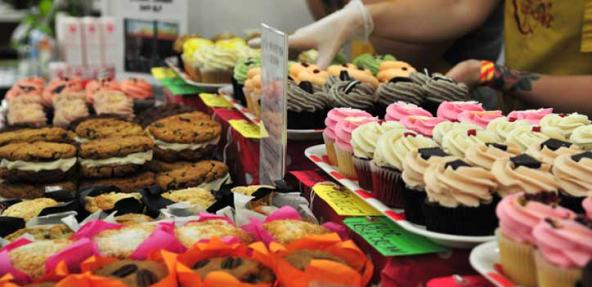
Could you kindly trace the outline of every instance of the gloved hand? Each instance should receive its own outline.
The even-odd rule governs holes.
[[[302,49],[317,49],[319,53],[317,65],[324,69],[329,65],[343,44],[347,41],[353,39],[360,39],[366,41],[374,28],[374,24],[371,16],[368,10],[364,5],[361,0],[353,0],[342,9],[316,22],[301,28],[291,35],[288,40],[291,48]]]

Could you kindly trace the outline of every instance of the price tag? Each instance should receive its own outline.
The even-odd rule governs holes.
[[[313,188],[315,194],[326,202],[339,216],[374,216],[381,215],[381,213],[362,200],[350,191],[333,184],[316,184]]]
[[[206,106],[213,108],[232,108],[232,104],[227,101],[223,96],[215,94],[207,93],[200,93],[199,96]]]
[[[346,226],[365,240],[384,256],[400,256],[415,255],[433,253],[437,253],[446,251],[448,250],[421,236],[409,232],[403,229],[389,219],[383,216],[377,217],[356,217],[346,218],[344,222]]]
[[[163,85],[165,85],[169,90],[170,90],[173,95],[195,95],[201,93],[202,91],[200,88],[186,84],[181,80],[181,82],[175,80]]]
[[[255,124],[250,122],[246,120],[229,120],[229,123],[232,127],[234,129],[240,133],[243,137],[251,139],[259,139],[263,138],[267,136],[267,134],[260,132],[262,131],[260,125]]]
[[[160,81],[161,79],[168,78],[172,78],[176,77],[176,75],[170,68],[160,67],[154,67],[151,69],[151,73],[152,75],[155,79]]]

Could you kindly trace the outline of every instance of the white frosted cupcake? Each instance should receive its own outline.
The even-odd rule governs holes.
[[[586,126],[581,126],[575,129],[572,133],[569,139],[572,143],[576,144],[586,150],[588,150],[592,149],[592,125],[584,125]]]
[[[445,151],[450,154],[461,158],[465,158],[465,153],[472,145],[479,144],[496,143],[500,141],[499,137],[494,133],[487,130],[479,129],[472,129],[466,130],[463,128],[457,128],[450,131],[444,135],[442,142],[442,146]]]
[[[509,133],[506,139],[506,144],[514,144],[520,147],[521,151],[525,152],[531,145],[538,145],[545,141],[549,139],[549,137],[541,132],[539,127],[517,127]]]

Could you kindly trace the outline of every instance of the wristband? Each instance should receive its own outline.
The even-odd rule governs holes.
[[[488,85],[493,81],[495,73],[495,66],[493,62],[489,61],[481,61],[480,77],[479,80],[480,85],[484,85],[482,86]]]

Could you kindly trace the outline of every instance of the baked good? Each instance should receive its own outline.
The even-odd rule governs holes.
[[[122,259],[128,258],[138,247],[142,243],[149,237],[156,228],[156,224],[152,223],[142,223],[136,224],[127,225],[119,229],[111,229],[105,230],[97,234],[92,240],[96,243],[101,255],[109,257],[116,257]]]
[[[153,92],[152,85],[144,79],[131,77],[121,81],[120,83],[120,87],[123,93],[132,99],[147,99],[153,97]]]
[[[406,129],[420,134],[428,137],[432,137],[434,127],[445,120],[441,118],[435,117],[418,116],[412,115],[413,116],[408,116],[404,118],[400,121]]]
[[[9,101],[14,99],[23,95],[32,94],[40,97],[43,91],[45,84],[45,80],[40,77],[26,77],[20,79],[6,92],[5,97]]]
[[[546,218],[561,219],[567,219],[576,217],[574,213],[557,205],[560,200],[556,193],[542,193],[534,194],[516,193],[507,196],[501,200],[496,209],[496,213],[499,219],[500,227],[497,232],[498,243],[500,250],[500,259],[504,273],[507,276],[514,282],[523,286],[537,286],[534,252],[536,248],[532,231],[538,223]]]
[[[308,249],[302,249],[291,252],[283,258],[294,267],[302,271],[306,270],[313,260],[322,260],[331,261],[342,264],[349,265],[343,259],[325,251]]]
[[[127,286],[134,287],[147,287],[157,283],[168,275],[168,271],[166,266],[159,262],[148,260],[143,261],[133,260],[128,260],[126,259],[113,262],[93,271],[94,274],[105,277],[118,279]]]
[[[530,124],[538,126],[541,119],[547,115],[552,114],[554,108],[543,108],[539,109],[519,110],[510,112],[507,117],[510,121],[521,120],[527,120]]]
[[[45,261],[51,256],[67,247],[71,242],[65,239],[60,239],[56,240],[39,240],[18,247],[8,252],[13,267],[25,273],[33,279],[36,279],[45,274]]]
[[[222,185],[228,182],[230,178],[228,171],[228,167],[223,162],[209,161],[201,161],[189,166],[183,167],[166,172],[163,172],[156,175],[155,182],[164,190],[173,190],[191,187],[200,187],[209,190],[219,190]]]
[[[337,159],[337,166],[341,174],[349,178],[357,178],[356,171],[354,167],[353,156],[353,149],[351,144],[352,132],[358,127],[364,124],[372,122],[377,122],[378,118],[368,117],[348,117],[338,122],[335,128],[335,132],[336,136],[335,141],[335,151]]]
[[[505,159],[519,155],[521,152],[517,145],[510,144],[488,143],[479,143],[472,145],[465,151],[464,160],[468,163],[478,166],[482,167],[490,171],[493,165],[496,160],[501,158]]]
[[[431,77],[422,87],[425,94],[424,104],[422,106],[434,114],[437,114],[437,109],[442,102],[449,101],[465,101],[469,99],[469,88],[463,83],[459,83],[449,78],[435,72]]]
[[[76,155],[77,150],[74,145],[60,143],[40,142],[32,143],[18,143],[10,144],[0,147],[0,177],[12,181],[44,182],[59,181],[64,179],[74,168],[77,162]]]
[[[89,103],[93,103],[94,99],[94,95],[100,92],[105,91],[121,91],[121,87],[118,82],[111,79],[105,78],[106,79],[93,80],[87,83],[86,87],[86,99]]]
[[[481,129],[467,129],[461,126],[462,127],[455,128],[449,131],[443,136],[441,145],[445,152],[464,159],[467,149],[474,145],[479,144],[498,143],[500,140],[495,133]]]
[[[259,67],[261,64],[261,56],[250,56],[248,57],[241,57],[237,62],[233,70],[233,76],[232,81],[234,93],[233,92],[233,97],[239,101],[243,106],[247,106],[246,98],[243,90],[246,79],[247,81],[248,71],[252,68]]]
[[[140,193],[126,193],[108,192],[110,193],[105,193],[95,196],[88,196],[84,198],[85,202],[85,209],[90,212],[93,213],[97,211],[107,211],[113,209],[118,201],[128,198],[133,198],[140,201],[141,197]]]
[[[90,140],[111,137],[118,136],[122,137],[127,136],[136,136],[143,135],[144,131],[141,126],[134,123],[115,118],[89,118],[91,119],[86,119],[77,124],[74,128],[74,132],[76,133],[78,140],[82,142]]]
[[[283,244],[287,244],[294,241],[308,236],[325,234],[330,232],[326,228],[320,225],[300,220],[288,219],[283,219],[281,220],[275,220],[267,222],[263,224],[263,228],[273,237],[276,242]]]
[[[396,61],[396,58],[394,56],[386,54],[384,55],[374,55],[369,53],[365,53],[360,55],[353,59],[352,63],[358,67],[364,69],[370,70],[375,77],[378,74],[380,66],[384,61]]]
[[[257,116],[259,116],[260,104],[261,90],[262,86],[261,79],[261,67],[254,67],[249,69],[247,73],[247,78],[244,85],[243,90],[246,99],[246,104],[248,111]]]
[[[568,142],[551,138],[543,142],[538,145],[531,145],[526,151],[526,153],[538,160],[543,162],[547,164],[553,165],[556,158],[561,155],[573,155],[577,153],[581,153],[582,149],[576,145]]]
[[[528,129],[532,126],[528,121],[524,120],[515,120],[511,121],[506,117],[499,117],[490,121],[486,129],[495,133],[504,141],[506,140],[510,132],[520,127]]]
[[[94,100],[93,107],[97,115],[115,115],[129,120],[133,119],[134,115],[133,110],[133,100],[127,97],[123,92],[115,91],[101,91],[94,95]]]
[[[39,103],[18,103],[17,100],[14,100],[9,103],[9,107],[8,112],[6,117],[9,125],[14,126],[37,127],[43,126],[47,124],[47,115],[45,114],[43,106]],[[26,97],[22,96],[16,99],[20,100],[19,101]],[[36,99],[39,97],[35,96],[32,98]]]
[[[210,191],[200,188],[185,188],[187,189],[175,190],[167,192],[161,194],[162,197],[177,203],[184,202],[192,206],[196,206],[203,210],[204,210],[211,206],[215,201],[214,197]]]
[[[388,121],[400,121],[404,118],[410,116],[419,116],[432,117],[432,114],[424,109],[416,105],[406,102],[398,101],[388,105],[386,109],[385,120]]]
[[[144,127],[158,120],[174,115],[191,112],[195,111],[195,108],[186,105],[176,104],[168,104],[149,108],[145,110],[136,116],[135,121]]]
[[[146,162],[152,160],[152,149],[154,145],[153,141],[147,136],[131,136],[127,137],[115,137],[99,139],[86,142],[80,145],[79,156],[80,169],[82,176],[92,178],[119,177],[136,172],[142,168]]]
[[[373,192],[377,198],[387,205],[400,208],[404,207],[402,199],[402,190],[404,186],[401,176],[403,167],[402,163],[409,152],[413,151],[420,148],[436,147],[437,145],[434,141],[427,137],[403,130],[393,130],[384,133],[378,140],[371,166],[372,178]]]
[[[481,129],[480,127],[472,124],[460,122],[443,121],[436,125],[432,130],[432,139],[441,146],[442,144],[444,135],[453,130],[461,129],[465,131],[465,132],[471,129],[477,130]]]
[[[364,111],[355,109],[347,108],[334,108],[328,112],[326,117],[325,122],[326,127],[323,132],[323,136],[326,147],[329,163],[333,165],[337,165],[337,159],[335,151],[335,141],[336,139],[335,128],[338,122],[348,117],[372,117],[372,115]]]
[[[329,106],[329,99],[327,94],[322,91],[315,91],[312,83],[308,81],[302,81],[298,85],[294,81],[288,80],[287,101],[288,129],[313,129],[322,128],[324,117]]]
[[[183,44],[183,52],[181,56],[185,71],[192,80],[197,81],[201,81],[201,75],[199,67],[197,62],[195,61],[197,54],[196,52],[200,49],[207,46],[213,46],[214,44],[212,40],[197,37],[186,40]]]
[[[483,108],[481,103],[474,101],[443,101],[439,106],[437,111],[437,115],[439,118],[443,118],[450,121],[456,122],[460,121],[460,114],[467,111],[480,112],[485,111]]]
[[[50,81],[45,88],[42,95],[45,106],[51,106],[55,97],[60,94],[65,93],[79,93],[84,92],[82,81],[79,77],[59,77],[61,78],[56,78]]]
[[[3,210],[1,214],[4,216],[23,218],[26,222],[38,216],[44,208],[55,206],[58,205],[58,202],[50,198],[37,198],[39,199],[25,200],[14,204]]]
[[[121,192],[134,192],[138,189],[150,186],[154,184],[155,177],[154,173],[150,172],[145,172],[121,178],[90,179],[84,180],[80,183],[80,188],[84,189],[97,186],[114,186],[118,188]]]
[[[494,214],[495,207],[494,200],[494,193],[497,187],[497,182],[492,173],[480,167],[473,167],[460,159],[451,158],[446,160],[432,163],[425,172],[424,177],[427,198],[423,207],[426,229],[431,231],[450,234],[474,236],[484,236],[493,234],[494,230],[497,226],[497,220]]]
[[[334,84],[328,92],[328,99],[333,107],[346,107],[358,109],[373,112],[374,110],[375,102],[374,95],[375,89],[372,85],[361,82],[357,80],[345,80]]]
[[[406,62],[394,60],[390,60],[384,61],[379,65],[378,75],[377,73],[377,78],[381,83],[385,83],[390,81],[396,78],[410,77],[411,75],[416,73],[416,69]]]
[[[402,75],[393,74],[393,78],[384,83],[379,86],[376,92],[376,96],[380,110],[384,110],[389,105],[396,102],[401,101],[416,105],[418,106],[422,104],[425,96],[425,92],[421,85],[418,84],[405,75],[406,73],[402,71]]]
[[[237,227],[225,220],[217,219],[198,222],[189,222],[182,226],[177,226],[175,229],[175,233],[177,238],[185,247],[190,248],[196,243],[203,240],[209,240],[214,237],[224,238],[225,237],[235,237],[243,243],[249,243],[253,241],[252,237],[245,231],[238,227]]]
[[[586,126],[581,126],[575,129],[570,136],[569,141],[581,147],[586,150],[588,150],[592,149],[592,136],[591,138],[592,130],[592,125],[584,125]]]
[[[509,144],[514,144],[520,147],[522,152],[525,152],[530,146],[535,145],[539,145],[543,142],[549,139],[549,137],[543,133],[541,131],[540,127],[534,126],[518,126],[513,129],[507,136],[505,142]]]
[[[195,272],[199,274],[202,279],[206,278],[210,272],[223,272],[228,274],[237,279],[242,283],[257,284],[262,284],[266,283],[271,284],[275,279],[273,271],[266,266],[252,259],[240,257],[224,256],[226,257],[215,257],[201,260],[193,264],[192,269]]]
[[[329,78],[338,78],[342,81],[356,80],[368,85],[376,89],[378,86],[379,82],[377,78],[373,76],[371,71],[359,68],[352,64],[338,64],[329,66],[326,70],[330,76]],[[330,84],[335,85],[341,81],[335,81]],[[329,83],[329,79],[327,80]]]
[[[503,116],[502,112],[498,110],[494,110],[490,111],[463,111],[458,115],[459,121],[476,125],[484,129],[487,128],[488,124],[495,119]]]
[[[8,131],[0,133],[0,146],[2,146],[13,143],[22,143],[20,142],[30,143],[40,141],[62,143],[70,143],[74,142],[75,134],[65,129],[57,127],[43,127],[45,128],[32,129],[28,128],[24,129],[20,129],[12,131]]]
[[[64,190],[73,193],[77,190],[77,186],[76,182],[69,180],[64,181],[47,183],[32,183],[22,182],[12,183],[5,181],[0,181],[0,197],[10,199],[32,199],[39,198],[44,196],[46,191]]]
[[[590,119],[586,115],[575,113],[570,114],[549,114],[545,116],[540,120],[539,124],[542,132],[550,136],[557,133],[561,135],[563,138],[568,139],[576,128],[587,125],[591,123]]]
[[[123,225],[130,225],[134,224],[145,223],[154,221],[154,219],[144,214],[129,213],[127,214],[116,216],[114,218],[115,222],[116,222]]]
[[[370,191],[372,190],[371,161],[374,157],[374,153],[376,148],[376,143],[379,137],[384,133],[388,131],[397,129],[401,130],[405,128],[398,122],[393,121],[379,122],[374,121],[358,126],[351,134],[351,141],[350,141],[353,151],[353,163],[360,187]]]
[[[67,239],[74,233],[69,227],[64,224],[49,224],[47,225],[39,225],[20,229],[4,237],[7,241],[13,241],[17,239],[26,234],[30,235],[36,240],[44,240],[63,239]]]
[[[550,171],[550,165],[541,162],[526,154],[522,154],[509,158],[501,158],[496,160],[492,166],[491,171],[494,175],[498,183],[498,193],[503,197],[513,193],[522,192],[530,194],[545,192],[551,192],[555,193],[559,191],[560,187],[557,181]]]
[[[84,99],[62,99],[58,100],[62,96],[58,96],[54,101],[54,112],[53,125],[61,127],[67,127],[73,122],[78,119],[87,117],[89,116],[89,112],[88,108]]]
[[[578,213],[584,213],[582,202],[589,194],[592,189],[592,152],[581,152],[583,153],[572,154],[566,154],[558,156],[553,163],[552,172],[560,186],[559,193],[562,205]]]
[[[209,116],[200,112],[189,113],[181,114],[162,119],[151,124],[146,129],[152,139],[153,137],[155,144],[154,151],[156,159],[172,162],[179,160],[185,160],[194,161],[206,156],[215,148],[220,139],[221,131],[221,127],[219,123],[209,118]]]
[[[146,167],[150,170],[157,173],[162,172],[170,171],[176,169],[193,165],[195,162],[182,161],[172,162],[161,161],[159,160],[154,159],[149,162],[146,163]]]

